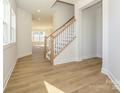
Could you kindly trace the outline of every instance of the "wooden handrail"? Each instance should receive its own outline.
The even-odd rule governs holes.
[[[46,37],[49,37],[53,35],[55,33],[62,28],[67,24],[73,19],[75,19],[75,16],[73,16],[73,17],[69,19],[66,23],[57,29],[52,33],[48,36]]]
[[[66,27],[70,26],[74,21],[75,23],[75,20],[73,21],[64,28],[63,29],[63,30],[56,34],[56,36],[54,38],[61,34],[66,28]]]
[[[51,62],[53,65],[54,57],[54,38],[52,38],[51,41]]]

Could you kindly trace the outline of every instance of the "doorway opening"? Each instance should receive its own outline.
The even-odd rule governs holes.
[[[81,40],[82,44],[81,42],[82,51],[84,52],[81,52],[82,58],[82,59],[95,58],[93,57],[102,58],[102,2],[98,2],[98,3],[92,5],[86,8],[81,10],[81,25],[82,23],[81,30],[81,35],[80,33]]]
[[[45,31],[32,31],[32,42],[33,46],[44,46],[44,41],[45,35]]]

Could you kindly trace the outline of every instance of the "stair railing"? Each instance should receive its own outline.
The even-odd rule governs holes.
[[[75,18],[73,17],[67,21],[64,25],[59,28],[47,37],[45,37],[45,48],[44,57],[47,58],[53,63],[54,59],[69,45],[76,37],[75,28]]]

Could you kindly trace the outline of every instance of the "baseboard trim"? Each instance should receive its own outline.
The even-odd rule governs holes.
[[[54,65],[58,65],[68,63],[74,62],[78,62],[78,60],[76,59],[67,59],[65,60],[61,59],[58,61],[54,60]]]
[[[33,54],[31,54],[18,58],[18,61],[27,57],[31,56]]]
[[[111,72],[104,68],[102,68],[101,72],[109,77],[112,82],[118,90],[119,92],[120,90],[120,83]]]
[[[95,59],[101,59],[102,61],[102,57],[90,57],[86,58],[83,58],[76,61],[81,62],[85,62],[86,60]]]
[[[5,90],[8,82],[14,69],[16,64],[18,60],[17,58],[17,60],[13,66],[10,70],[5,81],[3,85],[3,92]]]
[[[32,55],[32,52],[28,52],[30,53],[27,53],[17,57],[19,59],[20,59],[27,56]]]
[[[63,61],[61,60],[60,62],[54,61],[54,65],[65,64],[65,63],[76,62],[85,62],[86,60],[93,59],[103,59],[99,57],[91,57],[93,58],[81,59],[77,59],[77,58],[69,60],[71,59],[68,59],[68,61],[63,60],[65,61]]]

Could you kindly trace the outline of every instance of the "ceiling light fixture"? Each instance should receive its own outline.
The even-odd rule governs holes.
[[[40,12],[40,9],[38,9],[37,12]]]
[[[42,19],[38,18],[39,21]]]

